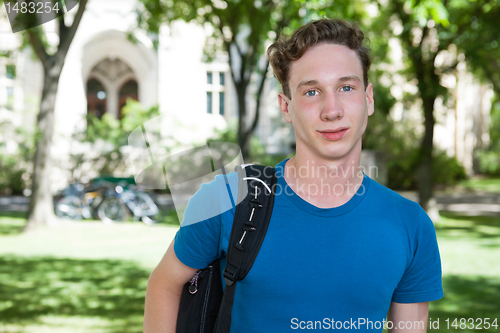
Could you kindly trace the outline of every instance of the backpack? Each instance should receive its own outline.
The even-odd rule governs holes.
[[[273,167],[252,164],[239,166],[234,169],[238,172],[238,203],[236,207],[226,259],[226,266],[223,272],[225,287],[224,292],[221,283],[220,259],[217,259],[205,268],[197,271],[191,280],[183,286],[177,321],[176,333],[229,333],[231,325],[231,316],[237,282],[243,280],[250,270],[257,256],[266,234],[272,212],[274,200],[274,189],[277,178]],[[226,175],[222,168],[228,191],[230,191]],[[247,191],[243,185],[247,181]]]

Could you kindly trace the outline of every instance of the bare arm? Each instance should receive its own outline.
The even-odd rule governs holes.
[[[392,322],[393,328],[388,330],[389,333],[424,333],[427,331],[428,311],[428,302],[418,303],[411,303],[407,304],[392,302],[388,314],[388,320]]]
[[[174,242],[173,240],[159,264],[152,272],[148,281],[145,305],[145,311],[143,333],[175,333],[177,316],[178,312],[182,288],[193,276],[197,270],[183,264],[176,256],[174,252]]]

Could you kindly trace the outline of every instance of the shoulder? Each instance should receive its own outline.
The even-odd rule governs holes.
[[[182,226],[186,226],[198,222],[206,220],[218,216],[223,213],[234,208],[237,200],[238,188],[238,175],[235,171],[225,174],[219,174],[205,177],[199,180],[200,185],[194,185],[193,188],[196,187],[191,195],[188,193],[189,200],[185,209],[183,219]],[[175,202],[175,193],[172,194]],[[179,201],[182,201],[181,197],[179,195]]]
[[[425,226],[434,228],[432,222],[425,211],[417,202],[404,197],[398,193],[382,185],[370,178],[369,180],[368,201],[372,209],[379,210],[395,221],[406,226],[406,227],[415,230],[420,227]]]

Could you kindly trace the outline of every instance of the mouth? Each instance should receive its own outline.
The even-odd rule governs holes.
[[[331,141],[336,141],[342,139],[346,133],[348,129],[343,127],[344,128],[339,128],[331,130],[317,131],[321,134],[328,140]]]

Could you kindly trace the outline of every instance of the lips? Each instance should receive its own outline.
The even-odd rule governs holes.
[[[338,129],[331,130],[317,131],[321,134],[328,140],[333,141],[339,140],[344,136],[348,129],[349,128],[336,128]]]

